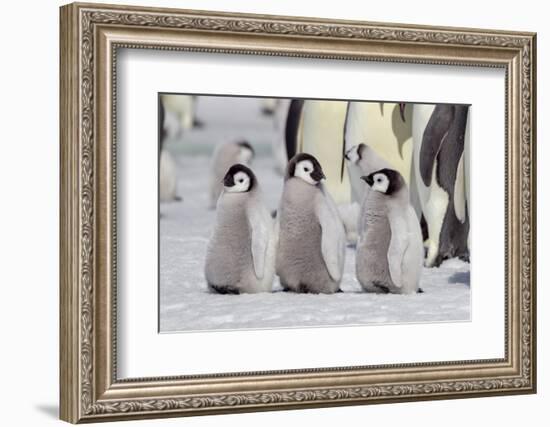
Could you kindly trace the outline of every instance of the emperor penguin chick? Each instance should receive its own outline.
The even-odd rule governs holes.
[[[208,245],[205,266],[205,275],[208,286],[212,291],[224,294],[271,292],[275,268],[275,259],[276,239],[273,221],[261,198],[260,189],[254,174],[249,168],[241,164],[235,164],[229,168],[223,180],[223,191],[219,198],[217,206],[215,228]]]
[[[363,232],[359,239],[356,257],[356,274],[361,285],[367,292],[409,294],[418,292],[423,263],[423,246],[421,230],[416,214],[409,201],[408,189],[404,180],[400,173],[392,169],[385,168],[362,177],[371,189],[365,196],[365,209],[362,213]]]
[[[221,144],[214,151],[211,166],[209,188],[209,208],[214,209],[221,192],[223,188],[222,183],[224,176],[230,167],[235,164],[241,164],[249,166],[254,157],[254,150],[248,142],[244,141]]]
[[[306,153],[299,153],[290,160],[285,173],[285,182],[277,218],[279,240],[276,259],[276,270],[283,288],[290,291],[331,294],[338,291],[342,277],[345,257],[345,248],[346,238],[344,228],[333,200],[321,182],[324,178],[323,170],[315,157]]]

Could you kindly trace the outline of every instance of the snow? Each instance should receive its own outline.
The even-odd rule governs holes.
[[[179,202],[161,203],[159,232],[160,285],[159,314],[161,333],[206,330],[250,329],[403,323],[467,321],[470,317],[470,265],[457,259],[445,261],[440,268],[424,268],[420,285],[424,293],[412,295],[372,294],[363,292],[355,277],[355,249],[347,248],[345,270],[341,287],[343,293],[328,295],[296,294],[282,291],[276,277],[273,293],[230,295],[211,294],[207,289],[203,273],[207,242],[215,219],[215,211],[209,210],[207,197],[209,156],[217,143],[238,138],[247,137],[259,154],[252,165],[264,193],[264,199],[270,210],[276,210],[282,188],[282,178],[275,172],[274,163],[269,144],[274,135],[273,119],[260,115],[258,99],[214,98],[200,97],[198,104],[198,117],[205,122],[205,127],[187,132],[182,138],[166,143],[176,159],[178,179],[178,194],[184,199]],[[229,118],[227,111],[233,112]]]

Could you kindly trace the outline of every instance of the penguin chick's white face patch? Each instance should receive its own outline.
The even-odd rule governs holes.
[[[390,182],[388,178],[385,174],[381,173],[378,173],[373,176],[373,180],[372,189],[374,190],[385,194],[387,192]]]
[[[245,172],[239,171],[233,177],[234,181],[234,185],[230,186],[225,186],[225,190],[230,193],[235,193],[244,192],[248,191],[250,184],[250,178]]]
[[[294,176],[298,177],[311,185],[315,185],[319,182],[314,180],[311,176],[314,170],[314,164],[309,160],[302,160],[296,164],[296,167]]]
[[[240,150],[238,158],[238,163],[246,164],[250,163],[253,157],[253,153],[250,149],[245,147],[241,147]]]
[[[359,146],[357,145],[353,145],[348,151],[346,151],[345,156],[349,162],[356,164],[360,159],[360,156],[358,152]]]

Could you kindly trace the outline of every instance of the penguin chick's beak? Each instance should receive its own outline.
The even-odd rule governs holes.
[[[223,180],[223,185],[226,187],[230,187],[234,186],[234,178],[232,174],[226,174]]]
[[[374,182],[372,175],[368,175],[370,176],[362,176],[360,179],[364,180],[369,186],[372,186]]]
[[[348,155],[349,151],[347,151],[346,153],[345,151],[344,157],[346,160],[350,160],[349,156]]]
[[[311,177],[314,181],[319,182],[324,179],[327,179],[322,171],[323,170],[319,170],[315,169],[311,174]]]

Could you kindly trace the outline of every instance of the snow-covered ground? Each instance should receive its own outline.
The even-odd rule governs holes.
[[[252,166],[264,191],[265,201],[271,210],[276,209],[282,188],[282,178],[275,172],[273,159],[270,155],[269,142],[273,135],[272,119],[260,115],[258,101],[253,99],[239,100],[228,98],[200,98],[198,115],[205,123],[205,128],[188,132],[182,140],[168,144],[176,159],[178,174],[178,192],[184,201],[162,204],[160,208],[160,332],[208,330],[270,328],[417,322],[464,321],[470,319],[470,265],[457,259],[447,261],[439,268],[424,269],[421,284],[424,293],[409,296],[373,294],[364,293],[354,276],[355,249],[347,248],[345,271],[340,293],[331,295],[296,294],[282,291],[276,278],[273,293],[233,295],[221,295],[210,293],[207,289],[203,273],[207,243],[215,218],[215,212],[207,209],[207,194],[209,155],[217,142],[242,137],[248,138],[259,154]]]

